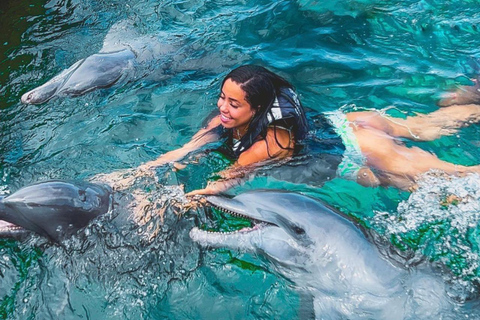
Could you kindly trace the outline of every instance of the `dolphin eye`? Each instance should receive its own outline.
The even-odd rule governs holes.
[[[305,234],[305,230],[297,226],[293,226],[292,229],[297,235],[303,235]]]
[[[86,192],[84,190],[80,190],[78,191],[79,197],[79,199],[83,202],[87,201],[86,200]]]

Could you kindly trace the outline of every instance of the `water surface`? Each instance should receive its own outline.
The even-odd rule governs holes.
[[[214,109],[221,79],[230,69],[243,63],[257,63],[281,74],[295,85],[305,106],[319,112],[335,110],[343,106],[379,109],[395,106],[388,113],[398,116],[433,111],[440,96],[458,85],[471,83],[469,79],[478,73],[480,15],[477,1],[320,1],[103,1],[55,0],[17,1],[7,0],[0,3],[0,140],[0,191],[10,193],[29,183],[51,179],[86,179],[96,174],[137,166],[187,142]],[[6,319],[119,319],[286,319],[297,318],[301,299],[288,281],[277,276],[262,257],[223,250],[201,251],[188,239],[188,230],[205,219],[205,212],[178,217],[168,210],[158,236],[150,240],[144,238],[145,229],[124,221],[125,216],[109,216],[94,223],[84,234],[74,238],[62,247],[42,245],[42,239],[33,236],[23,243],[0,241],[0,317]],[[443,276],[460,288],[453,293],[458,299],[457,317],[474,317],[471,302],[464,302],[465,297],[476,299],[474,286],[480,274],[478,267],[479,232],[475,205],[479,199],[476,177],[452,181],[456,192],[472,193],[470,206],[438,207],[438,198],[409,198],[409,194],[392,188],[363,188],[350,181],[335,179],[320,187],[292,184],[263,177],[249,182],[238,190],[262,187],[290,189],[320,198],[382,234],[399,248],[410,249],[445,268]],[[78,60],[98,52],[110,27],[121,20],[132,22],[141,34],[154,35],[161,31],[185,38],[184,52],[203,62],[188,70],[168,70],[171,76],[159,82],[144,79],[70,99],[54,99],[39,106],[23,105],[19,101],[22,94],[43,83]],[[411,143],[455,163],[470,165],[480,163],[479,126],[471,126],[454,135],[433,142]],[[184,182],[186,190],[202,187],[213,174],[227,165],[223,159],[213,155],[184,171],[166,174],[162,181],[171,186]],[[448,193],[452,184],[435,181],[420,189],[420,195]],[[159,187],[155,191],[168,193],[172,190]],[[163,67],[154,64],[152,72]]]

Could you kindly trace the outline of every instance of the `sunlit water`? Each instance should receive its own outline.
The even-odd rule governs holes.
[[[87,179],[93,175],[136,166],[186,142],[215,108],[220,79],[232,68],[242,63],[259,63],[283,75],[295,85],[305,106],[319,112],[333,110],[345,105],[379,109],[394,106],[390,113],[397,116],[435,110],[438,98],[457,84],[467,84],[478,71],[480,13],[477,1],[321,1],[55,1],[7,1],[0,3],[0,126],[0,191],[7,194],[33,182],[55,178],[70,179]],[[53,246],[36,236],[22,242],[0,241],[0,319],[31,319],[288,319],[297,318],[302,299],[290,283],[273,272],[262,257],[224,250],[210,251],[199,249],[187,236],[192,225],[213,225],[203,210],[175,214],[171,208],[164,211],[164,221],[154,215],[151,221],[137,224],[130,217],[131,195],[127,192],[116,196],[123,208],[94,222],[86,231],[59,246]],[[276,181],[267,176],[250,181],[237,191],[255,188],[283,188],[306,193],[320,198],[378,232],[400,251],[410,252],[404,263],[411,265],[433,261],[442,277],[450,284],[456,306],[455,317],[480,318],[474,311],[476,306],[479,244],[478,212],[479,206],[479,176],[452,179],[433,176],[426,179],[414,196],[391,188],[367,189],[349,181],[335,179],[320,187]],[[43,83],[78,60],[98,52],[110,26],[125,19],[144,35],[157,35],[161,30],[182,39],[181,54],[198,62],[188,69],[168,70],[168,77],[156,82],[146,77],[133,82],[70,99],[54,99],[40,106],[22,105],[19,100],[22,94]],[[213,174],[227,165],[224,158],[211,154],[205,158],[189,160],[191,166],[179,172],[159,172],[159,183],[145,181],[141,189],[163,204],[182,196],[177,186],[183,183],[187,191],[202,187]],[[479,126],[471,126],[450,137],[445,137],[433,142],[412,144],[435,153],[442,159],[465,165],[480,163]],[[442,202],[452,193],[461,199],[449,204]],[[162,68],[162,64],[148,66],[153,74]],[[216,227],[228,228],[224,221],[217,221]],[[147,235],[158,227],[156,237]]]

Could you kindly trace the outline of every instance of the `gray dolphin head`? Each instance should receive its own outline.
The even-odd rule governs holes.
[[[252,251],[266,258],[270,261],[268,268],[288,279],[301,291],[312,296],[316,318],[349,319],[365,318],[374,319],[405,319],[405,310],[413,308],[416,318],[436,318],[449,308],[449,302],[444,293],[444,284],[436,278],[429,275],[412,276],[403,269],[393,265],[381,255],[376,246],[368,240],[359,227],[342,215],[315,199],[297,193],[277,191],[257,191],[240,194],[232,199],[219,196],[206,197],[208,202],[225,212],[246,217],[253,221],[253,227],[247,228],[233,232],[209,232],[194,228],[190,231],[190,237],[201,245],[217,248]],[[437,295],[432,298],[431,287]]]
[[[49,181],[27,186],[4,198],[0,199],[0,237],[17,237],[22,235],[25,230],[34,232],[57,242],[70,236],[79,229],[84,227],[94,218],[109,211],[111,204],[111,191],[109,187],[83,182]]]
[[[206,200],[215,207],[240,215],[247,217],[262,224],[264,228],[277,229],[281,229],[288,233],[291,237],[303,241],[308,241],[311,227],[312,219],[321,219],[320,211],[323,213],[332,211],[322,203],[300,194],[283,191],[277,191],[257,190],[243,193],[231,199],[219,196],[210,196]],[[291,210],[293,206],[296,210]]]
[[[65,70],[44,84],[24,94],[21,98],[22,103],[27,104],[41,104],[56,96],[66,95],[69,96],[78,96],[99,88],[107,88],[119,81],[126,72],[127,69],[131,69],[134,65],[135,55],[130,49],[124,49],[116,52],[100,53],[92,55],[85,59],[78,61],[69,68]]]
[[[256,250],[267,256],[275,262],[300,267],[308,257],[304,252],[315,245],[332,243],[338,238],[344,236],[354,238],[364,239],[363,233],[349,221],[318,200],[296,193],[281,191],[258,190],[250,192],[243,193],[233,198],[218,196],[207,197],[207,201],[215,207],[225,212],[251,219],[253,227],[244,229],[229,233],[221,232],[217,233],[204,231],[194,227],[190,233],[191,238],[202,245],[213,247],[224,247],[242,250]]]

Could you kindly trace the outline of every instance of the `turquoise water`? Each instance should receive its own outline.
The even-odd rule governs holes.
[[[390,112],[395,115],[434,111],[440,96],[457,85],[470,83],[469,79],[478,72],[480,4],[476,1],[331,1],[325,4],[315,1],[59,1],[7,1],[0,3],[0,126],[0,191],[9,193],[33,182],[50,179],[86,179],[96,174],[137,166],[185,143],[215,108],[220,79],[233,67],[243,63],[259,63],[283,75],[295,85],[304,105],[319,112],[334,110],[346,104],[378,109],[395,106]],[[146,241],[144,228],[124,220],[126,213],[101,219],[62,247],[45,244],[41,238],[31,237],[24,243],[0,240],[0,318],[9,319],[289,319],[298,318],[299,295],[288,281],[277,276],[262,257],[237,252],[200,250],[188,239],[188,231],[194,224],[207,223],[206,212],[192,212],[179,216],[168,210],[157,237]],[[479,195],[473,195],[469,206],[436,207],[439,201],[425,197],[432,192],[447,194],[453,191],[474,193],[479,179],[462,179],[449,182],[434,180],[420,189],[418,199],[392,188],[364,188],[337,178],[321,187],[291,184],[264,177],[249,182],[238,190],[264,187],[294,190],[318,197],[379,232],[400,248],[415,250],[410,260],[415,261],[422,254],[445,269],[442,276],[456,287],[457,317],[475,318],[476,292],[479,237],[476,212]],[[99,51],[110,26],[122,20],[131,21],[142,35],[157,35],[161,30],[185,40],[180,52],[196,62],[188,67],[168,70],[169,76],[159,81],[144,78],[119,86],[68,99],[54,99],[39,106],[23,105],[19,101],[22,94],[41,84],[79,60]],[[465,165],[480,163],[479,126],[471,126],[454,135],[433,142],[412,144],[435,153],[442,159]],[[211,155],[183,171],[165,174],[164,181],[173,186],[180,183],[188,190],[204,186],[209,176],[225,167],[224,159]],[[163,67],[160,63],[149,67],[152,74]],[[146,185],[145,191],[168,191]]]

